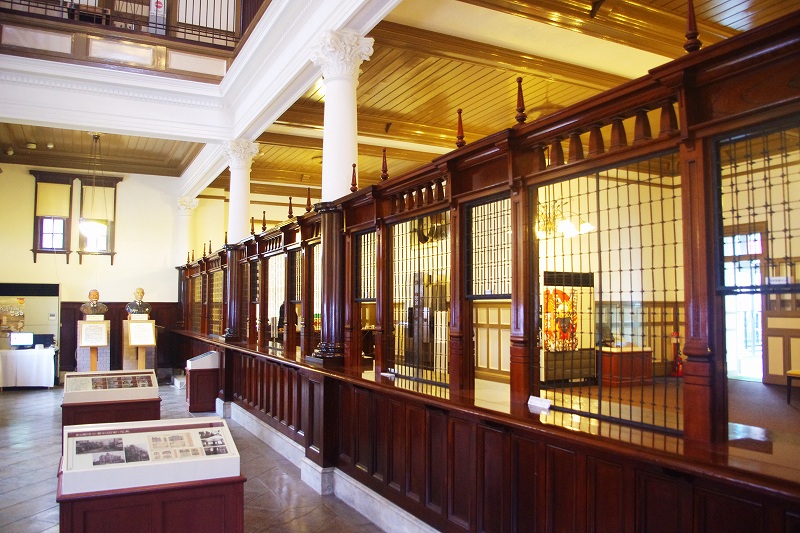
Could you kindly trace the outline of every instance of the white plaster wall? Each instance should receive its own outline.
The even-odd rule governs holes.
[[[116,222],[116,254],[113,267],[108,256],[86,256],[80,265],[78,253],[71,253],[68,265],[63,254],[39,254],[35,264],[32,255],[35,178],[29,174],[29,167],[3,164],[0,178],[0,245],[3,255],[3,266],[0,272],[0,282],[25,283],[59,283],[62,301],[76,301],[85,300],[90,289],[97,288],[103,301],[130,301],[136,287],[144,287],[147,301],[177,302],[177,274],[171,257],[176,228],[177,206],[175,199],[177,179],[151,176],[127,176],[118,186]],[[77,212],[73,211],[73,226],[77,225]],[[76,231],[73,236],[72,247],[77,248]]]

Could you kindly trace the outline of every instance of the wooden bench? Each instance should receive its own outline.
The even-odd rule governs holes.
[[[792,385],[793,380],[800,379],[800,369],[793,369],[786,372],[787,382],[787,403],[791,403]]]

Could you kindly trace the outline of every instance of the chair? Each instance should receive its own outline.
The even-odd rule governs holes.
[[[791,403],[792,385],[793,380],[800,379],[800,369],[793,369],[786,372],[787,382],[787,403]]]

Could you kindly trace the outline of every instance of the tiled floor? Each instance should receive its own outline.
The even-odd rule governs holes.
[[[59,508],[55,500],[57,467],[61,454],[61,389],[0,390],[0,533],[58,532]],[[245,532],[377,532],[382,531],[360,514],[333,496],[321,496],[300,480],[300,472],[298,468],[233,421],[227,420],[240,454],[242,474],[248,478],[244,488]],[[193,417],[186,409],[183,392],[167,386],[161,386],[161,419]]]

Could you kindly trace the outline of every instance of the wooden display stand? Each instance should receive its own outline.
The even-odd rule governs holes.
[[[117,371],[93,373],[66,373],[64,379],[64,400],[62,404],[62,427],[71,425],[116,422],[127,422],[160,419],[160,400],[155,373],[151,370],[139,372]]]
[[[219,390],[219,352],[211,351],[188,360],[186,368],[186,400],[189,412],[207,412],[216,410],[216,401]]]
[[[123,320],[123,353],[122,368],[125,370],[142,370],[150,368],[155,369],[156,365],[156,349],[155,322],[152,320]]]
[[[615,387],[644,385],[652,383],[652,348],[644,347],[633,347],[611,348],[604,347],[601,349],[602,381],[603,386]]]
[[[580,380],[595,380],[597,370],[596,361],[596,353],[594,348],[588,349],[580,349],[565,351],[543,351],[542,370],[541,382]]]
[[[128,489],[68,495],[62,495],[60,477],[56,500],[60,505],[60,533],[67,533],[240,533],[244,531],[243,486],[246,478],[242,476]]]
[[[240,474],[240,457],[226,423],[221,419],[212,417],[205,419],[174,419],[158,421],[68,426],[63,429],[63,453],[59,467],[56,500],[60,505],[60,531],[64,533],[217,533],[222,532],[241,533],[244,529],[243,484],[247,479]]]
[[[110,370],[110,356],[109,339],[110,321],[106,320],[89,320],[77,321],[77,329],[78,349],[76,355],[78,371],[87,371]]]

